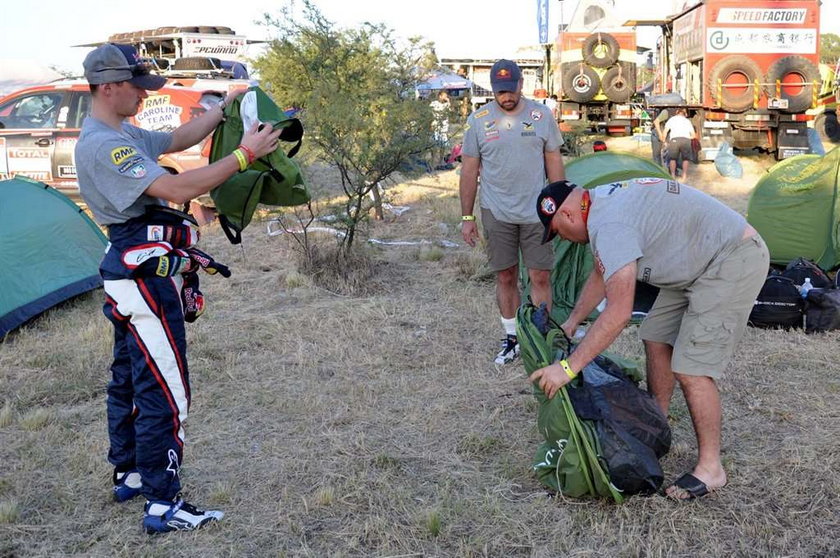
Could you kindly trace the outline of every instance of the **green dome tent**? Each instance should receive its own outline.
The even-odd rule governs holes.
[[[0,181],[0,229],[3,241],[0,245],[0,259],[2,278],[0,293],[0,338],[32,318],[61,302],[103,285],[97,270],[108,240],[92,220],[71,200],[54,189],[34,180],[18,177],[10,180]]]
[[[567,180],[587,189],[604,184],[643,177],[671,178],[664,168],[648,159],[626,153],[610,151],[589,154],[569,161],[565,166]],[[593,256],[588,245],[576,244],[556,238],[554,242],[555,262],[550,279],[553,291],[552,318],[559,323],[564,322],[573,308],[585,282],[593,267]],[[521,266],[524,275],[523,284],[527,284],[527,271]]]
[[[827,270],[840,266],[840,198],[838,194],[838,178],[840,174],[840,149],[835,148],[826,155],[802,155],[791,158],[774,165],[758,182],[748,202],[747,220],[762,236],[769,248],[771,263],[784,265],[801,256],[813,261],[822,268]]]

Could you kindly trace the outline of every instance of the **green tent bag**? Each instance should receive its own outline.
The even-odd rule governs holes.
[[[534,457],[533,468],[541,483],[569,497],[602,497],[611,498],[617,503],[623,502],[624,496],[610,482],[609,475],[599,458],[597,439],[591,431],[591,427],[579,419],[574,410],[566,386],[562,387],[552,399],[548,399],[538,385],[533,384],[533,393],[540,406],[538,412],[538,428],[545,441],[539,447]],[[516,321],[517,337],[520,344],[520,353],[527,375],[556,361],[560,343],[561,329],[551,328],[547,335],[543,335],[533,323],[532,317],[536,307],[524,303],[517,312]]]
[[[292,206],[307,203],[310,199],[300,169],[291,159],[297,152],[302,142],[303,128],[298,119],[289,117],[258,87],[253,87],[225,108],[225,119],[216,129],[213,135],[210,162],[214,162],[230,154],[240,145],[244,132],[255,121],[283,129],[279,139],[288,142],[297,142],[287,154],[280,148],[254,162],[244,171],[236,174],[209,193],[215,203],[223,230],[232,244],[241,243],[241,232],[250,222],[258,204],[281,206]]]

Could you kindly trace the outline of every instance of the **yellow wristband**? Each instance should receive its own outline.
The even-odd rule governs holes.
[[[577,374],[573,372],[568,363],[567,360],[563,359],[564,360],[559,361],[559,363],[563,370],[571,380],[575,378]]]
[[[246,157],[242,151],[237,149],[232,152],[236,158],[239,164],[239,171],[241,172],[247,169],[248,165],[248,161]]]
[[[476,219],[477,218],[473,215],[463,215],[462,217],[462,221],[475,221]]]

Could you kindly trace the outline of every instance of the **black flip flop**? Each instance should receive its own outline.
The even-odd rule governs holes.
[[[674,486],[684,491],[688,494],[688,498],[678,498],[668,495],[668,497],[678,501],[683,500],[693,500],[707,495],[710,491],[706,484],[690,473],[685,473],[670,485]]]

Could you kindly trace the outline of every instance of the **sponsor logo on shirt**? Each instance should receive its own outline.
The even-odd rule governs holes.
[[[123,146],[115,148],[111,152],[111,159],[114,165],[119,165],[123,162],[128,158],[137,155],[135,148],[130,146]]]
[[[636,180],[636,184],[637,183],[641,185],[651,185],[659,183],[663,181],[663,179],[657,178],[640,178]]]
[[[491,130],[496,128],[496,123],[495,119],[490,121],[484,123],[484,128],[487,132],[487,130]]]
[[[476,119],[481,118],[482,118],[485,116],[489,115],[489,109],[484,109],[476,114],[475,117]]]
[[[680,188],[679,184],[675,181],[668,181],[667,184],[667,192],[670,193],[675,194],[679,194],[680,192]]]
[[[537,121],[541,120],[542,116],[542,114],[539,110],[535,109],[530,112],[530,116],[532,120]]]
[[[500,134],[499,130],[490,130],[486,132],[485,133],[485,137],[487,141],[498,139],[499,139],[500,135]]]
[[[139,155],[123,161],[118,170],[119,173],[123,174],[130,170],[134,166],[142,162],[143,158]]]
[[[528,131],[530,131],[534,129],[534,125],[532,122],[526,121],[522,121],[523,130]]]
[[[131,167],[129,171],[133,178],[141,178],[145,176],[147,172],[143,164],[138,164],[132,167]]]
[[[646,283],[650,283],[651,272],[652,272],[651,268],[647,267],[645,267],[643,272],[642,281]]]
[[[606,195],[612,195],[614,192],[627,186],[627,182],[614,182],[616,183],[612,183],[608,186],[610,186],[609,190]]]

